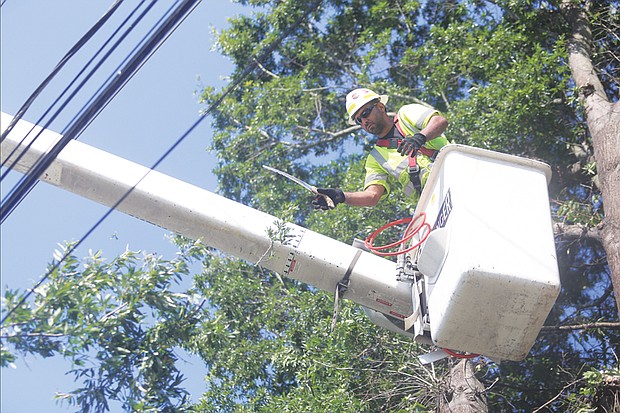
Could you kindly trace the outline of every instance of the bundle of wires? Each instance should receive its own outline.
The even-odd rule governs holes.
[[[118,67],[114,70],[107,80],[88,101],[61,133],[62,138],[44,155],[31,168],[0,202],[0,222],[3,222],[35,186],[39,178],[68,143],[79,136],[162,44],[199,4],[202,0],[180,0],[174,2]],[[110,36],[62,93],[35,124],[42,126],[38,135],[31,139],[32,143],[49,126],[128,35],[158,2],[157,0],[142,0]],[[319,7],[321,0],[316,0],[305,8],[305,13],[301,13],[293,23],[265,45],[236,77],[220,96],[173,144],[150,168],[154,170],[231,92],[238,87],[251,72],[274,53],[284,39],[288,36],[314,11]],[[125,0],[115,0],[111,7],[100,19],[70,50],[61,60],[54,69],[22,106],[2,134],[0,142],[4,140],[42,91],[77,51],[93,37]],[[13,312],[23,304],[36,288],[44,282],[49,276],[112,212],[132,192],[130,188],[85,234],[62,258],[55,263],[29,292],[12,308],[4,316],[0,324],[4,323]],[[1,167],[7,169],[0,175],[0,182],[14,169],[4,164],[11,158],[11,165],[15,165],[25,154],[31,143],[20,154],[10,153]],[[100,54],[103,54],[94,66],[73,90],[69,92]],[[53,107],[58,104],[65,94],[69,94],[47,122],[42,121],[52,112]],[[22,144],[27,140],[29,133],[21,140]],[[145,175],[135,184],[137,185],[147,176]],[[127,27],[122,33],[123,27]]]
[[[4,221],[34,187],[39,177],[50,165],[66,145],[72,140],[77,138],[124,86],[197,5],[201,0],[184,0],[169,8],[165,15],[159,19],[138,44],[111,74],[106,81],[78,112],[61,133],[62,137],[47,153],[39,158],[29,172],[23,176],[2,200],[0,207],[0,223]],[[14,165],[21,159],[34,140],[53,122],[82,89],[147,14],[157,2],[153,1],[143,7],[147,0],[142,0],[115,30],[36,123],[42,126],[41,131],[32,140],[23,152],[14,157],[12,152],[2,166],[11,158]],[[65,65],[104,25],[119,7],[124,0],[116,0],[110,8],[88,32],[75,44],[56,66],[52,72],[31,95],[17,113],[2,135],[0,141],[4,141],[15,125],[23,116],[35,100]],[[8,167],[0,177],[1,182],[11,171],[12,167]],[[52,113],[54,106],[60,103],[60,107]],[[51,113],[50,117],[46,122],[42,120]],[[28,137],[23,136],[22,144]],[[60,100],[68,94],[65,100]],[[91,64],[91,69],[86,73]]]

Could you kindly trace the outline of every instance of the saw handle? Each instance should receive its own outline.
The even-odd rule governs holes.
[[[313,186],[312,187],[312,192],[316,195],[322,197],[325,201],[329,209],[333,209],[335,208],[335,204],[333,200],[329,196],[325,194],[319,193],[317,187]]]

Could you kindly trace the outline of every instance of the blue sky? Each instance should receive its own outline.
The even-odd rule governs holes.
[[[211,1],[203,0],[201,4],[139,71],[80,137],[81,141],[149,167],[196,121],[200,108],[196,92],[206,85],[221,87],[226,84],[225,76],[233,69],[231,63],[213,51],[212,27],[220,30],[226,26],[228,18],[240,13],[243,7],[225,0]],[[65,0],[45,1],[3,0],[1,15],[1,110],[13,115],[71,47],[110,7],[112,0]],[[79,240],[107,211],[105,207],[40,182],[1,226],[1,288],[30,288],[44,272],[59,242]],[[1,370],[1,411],[5,413],[74,411],[69,406],[56,404],[53,393],[73,390],[77,386],[65,372],[70,365],[57,357],[50,359],[27,357],[16,363],[16,368]],[[168,232],[115,211],[82,245],[75,254],[81,257],[88,255],[89,250],[102,250],[105,257],[112,258],[126,249],[156,252],[172,259],[177,249],[167,240]],[[159,171],[214,192],[217,184],[211,172],[216,158],[206,150],[213,135],[206,119],[159,167]],[[57,78],[24,116],[25,120],[35,122],[95,51],[87,48]],[[187,385],[195,402],[202,392],[204,369],[199,360],[182,354],[181,367],[188,377]],[[173,2],[166,1],[156,5],[142,26],[149,29]],[[109,33],[137,2],[126,2],[107,26]],[[66,115],[49,128],[59,133],[76,111],[69,109]],[[2,196],[20,177],[15,173],[2,182]],[[119,52],[115,65],[130,51]],[[81,106],[90,95],[86,92],[79,101]],[[119,405],[112,405],[113,412],[121,411]]]

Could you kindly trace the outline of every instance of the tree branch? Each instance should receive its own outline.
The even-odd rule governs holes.
[[[551,404],[560,397],[563,393],[565,391],[571,387],[577,384],[581,381],[583,381],[583,379],[579,379],[569,383],[563,387],[557,395],[535,410],[531,413],[536,413],[541,411],[543,409]]]
[[[361,126],[356,125],[334,132],[326,131],[314,128],[310,128],[302,126],[298,126],[295,128],[308,132],[320,133],[326,135],[326,137],[319,140],[310,144],[304,145],[299,145],[299,147],[306,148],[314,146],[321,143],[326,143],[337,139],[341,137],[349,134],[361,128],[359,127]]]
[[[65,334],[61,333],[16,333],[18,334],[14,334],[0,335],[0,339],[8,339],[18,337],[38,337],[53,338],[57,338],[66,336]]]
[[[546,332],[555,331],[565,331],[584,330],[588,329],[599,328],[615,330],[620,330],[620,322],[596,322],[592,323],[582,324],[577,325],[555,326],[543,326],[541,331],[548,331]]]
[[[592,46],[592,34],[590,25],[587,16],[587,9],[590,4],[586,2],[584,8],[570,0],[563,0],[560,7],[572,28],[572,36],[569,37],[567,47],[569,55],[569,65],[576,85],[583,97],[587,98],[595,93],[605,100],[608,100],[603,87],[602,83],[596,74],[596,70],[591,60]]]
[[[562,0],[561,7],[571,27],[572,33],[567,42],[568,63],[575,85],[580,91],[580,98],[584,105],[586,120],[593,144],[605,214],[601,235],[602,244],[606,252],[619,313],[620,315],[620,251],[618,247],[620,239],[620,103],[607,97],[604,87],[596,72],[592,59],[592,45],[593,39],[587,12],[590,5],[595,3],[588,1],[584,3]]]
[[[411,102],[419,104],[432,108],[432,105],[428,104],[427,102],[423,101],[416,97],[395,92],[390,94],[392,95],[391,96],[403,98],[409,102]]]
[[[263,66],[257,59],[253,59],[255,64],[265,73],[274,78],[279,78],[280,76],[270,71]]]
[[[589,239],[598,242],[602,242],[602,225],[593,228],[589,228],[583,225],[579,224],[568,224],[559,222],[553,223],[553,230],[555,235],[560,237],[572,239]]]

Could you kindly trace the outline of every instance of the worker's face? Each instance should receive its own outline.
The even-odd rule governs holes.
[[[357,111],[354,118],[357,124],[358,124],[366,131],[375,135],[381,135],[385,128],[386,122],[384,115],[385,115],[385,106],[379,102],[369,102]]]

